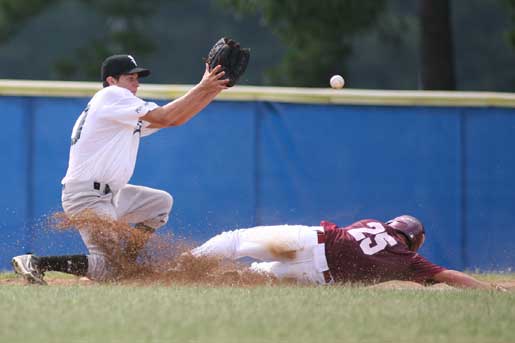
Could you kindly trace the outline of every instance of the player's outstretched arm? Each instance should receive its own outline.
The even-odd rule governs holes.
[[[228,88],[227,84],[230,80],[223,79],[224,75],[220,65],[217,66],[210,71],[206,63],[206,68],[201,81],[184,95],[177,99],[161,107],[154,109],[139,119],[145,120],[151,124],[150,128],[159,128],[182,125],[193,117],[209,104],[221,91]]]
[[[452,270],[445,270],[433,276],[434,281],[445,283],[451,286],[462,288],[486,289],[495,290],[503,290],[503,288],[494,284],[489,283],[478,280],[464,273],[458,271]]]

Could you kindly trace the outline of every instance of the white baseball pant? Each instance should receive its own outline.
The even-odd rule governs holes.
[[[327,278],[328,267],[325,252],[325,243],[319,243],[317,232],[324,232],[323,227],[319,227],[296,225],[279,225],[275,226],[261,226],[224,232],[212,238],[200,246],[192,250],[193,256],[216,256],[234,260],[244,257],[249,257],[262,261],[252,263],[250,269],[257,272],[265,272],[273,275],[280,279],[294,279],[302,283],[324,284],[331,282]]]
[[[100,183],[98,189],[93,188],[93,182],[65,184],[62,193],[62,205],[65,213],[71,217],[89,209],[98,215],[133,224],[140,223],[152,228],[156,229],[166,224],[173,204],[173,199],[171,195],[164,191],[141,186],[127,185],[119,190],[112,190],[105,195],[105,184]],[[89,229],[79,229],[83,241],[89,251],[87,276],[94,280],[106,280],[112,275],[106,257],[106,253],[91,239]]]

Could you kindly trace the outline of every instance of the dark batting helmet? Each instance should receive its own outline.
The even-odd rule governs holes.
[[[403,235],[407,239],[408,247],[411,251],[417,251],[422,245],[424,241],[425,237],[425,232],[423,224],[416,218],[412,216],[408,215],[402,215],[386,222],[387,225],[391,227],[396,231]]]

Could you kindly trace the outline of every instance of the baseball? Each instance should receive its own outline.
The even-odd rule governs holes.
[[[331,87],[335,89],[339,89],[343,88],[345,83],[344,78],[340,75],[333,75],[330,79],[330,83]]]

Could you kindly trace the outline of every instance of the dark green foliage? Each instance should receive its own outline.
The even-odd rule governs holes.
[[[344,72],[345,62],[351,50],[351,40],[354,34],[364,30],[371,26],[385,7],[385,0],[326,0],[322,1],[304,0],[218,0],[224,6],[229,6],[242,13],[248,13],[257,12],[261,13],[265,22],[281,39],[287,46],[287,53],[281,64],[270,73],[272,83],[280,85],[311,86],[326,86],[330,75]]]
[[[515,0],[504,0],[509,8],[510,9],[511,17],[511,31],[508,33],[510,42],[514,49],[515,47]]]
[[[143,1],[127,0],[81,0],[82,2],[95,8],[99,12],[110,16],[131,18],[148,16],[153,12],[160,1],[158,0],[147,0]]]
[[[329,0],[320,1],[296,0],[145,0],[0,0],[0,73],[3,78],[99,81],[99,64],[108,55],[114,53],[131,53],[143,65],[148,65],[154,72],[145,82],[162,83],[196,83],[203,70],[202,61],[211,45],[221,36],[233,37],[252,50],[252,60],[241,83],[259,85],[326,86],[331,74],[343,74],[349,88],[416,89],[420,87],[420,24],[418,12],[420,1],[390,0],[371,1]],[[454,54],[457,90],[514,91],[515,73],[512,67],[515,54],[515,0],[470,0],[451,2]],[[179,57],[178,49],[187,59]]]
[[[75,55],[70,58],[64,58],[59,61],[56,67],[59,76],[64,79],[72,78],[81,67],[83,72],[89,77],[93,79],[100,78],[98,69],[103,59],[107,56],[124,51],[140,56],[144,56],[154,51],[155,46],[151,43],[151,39],[145,35],[145,19],[156,7],[160,0],[147,0],[143,1],[125,0],[80,0],[84,3],[92,7],[101,15],[105,17],[106,22],[106,26],[105,36],[87,43],[86,45],[78,50]]]
[[[22,26],[25,22],[59,0],[0,0],[0,43],[8,40],[11,35],[16,33]]]
[[[156,8],[161,0],[147,0],[143,1],[127,0],[79,0],[82,4],[94,9],[105,21],[106,29],[103,37],[87,42],[71,56],[60,58],[55,67],[60,78],[65,79],[71,79],[79,70],[92,79],[98,79],[99,65],[106,56],[123,51],[127,51],[142,56],[151,53],[154,49],[151,39],[145,35],[145,20]],[[8,40],[10,36],[14,34],[30,19],[55,4],[65,0],[0,0],[0,42]]]

